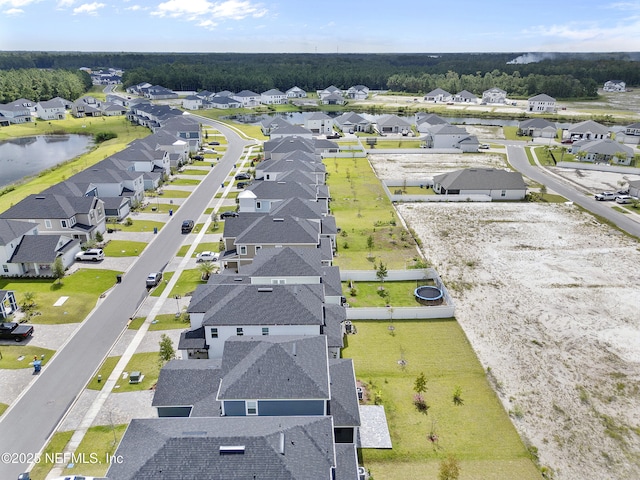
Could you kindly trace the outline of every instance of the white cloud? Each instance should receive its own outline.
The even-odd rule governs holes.
[[[18,16],[22,14],[24,14],[24,10],[23,10],[19,8],[12,8],[1,12],[5,15],[10,16]]]
[[[140,5],[133,5],[129,7],[124,8],[126,9],[124,10],[131,11],[138,11],[145,10],[146,8]]]
[[[604,27],[595,22],[583,23],[572,23],[547,26],[538,26],[525,30],[525,34],[546,38],[550,41],[560,42],[565,41],[569,43],[568,47],[575,43],[577,48],[588,51],[588,45],[597,47],[599,42],[602,46],[591,51],[602,51],[616,45],[612,51],[625,50],[631,49],[636,50],[640,44],[640,18],[634,17],[628,17],[625,23]]]
[[[78,7],[73,9],[73,14],[76,15],[80,14],[97,15],[99,9],[104,8],[105,4],[101,3],[93,2],[95,3],[81,5]]]
[[[0,0],[0,7],[6,6],[13,7],[10,10],[22,7],[27,6],[32,3],[36,3],[41,0]]]
[[[75,2],[75,0],[59,0],[57,6],[59,8],[67,8],[72,6]]]
[[[186,20],[195,22],[199,26],[209,29],[215,28],[220,21],[229,20],[241,20],[248,17],[252,17],[256,18],[264,16],[268,11],[259,4],[254,4],[249,0],[227,0],[219,2],[211,2],[207,0],[169,0],[158,5],[157,10],[151,14],[161,17],[181,18]]]

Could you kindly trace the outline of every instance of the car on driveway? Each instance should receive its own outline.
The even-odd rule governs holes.
[[[75,254],[75,260],[80,261],[94,261],[92,262],[102,261],[104,258],[104,254],[103,250],[98,248],[88,249],[84,251],[81,251]]]
[[[634,199],[635,198],[629,195],[618,195],[617,197],[616,195],[615,201],[620,204],[631,204]]]
[[[193,230],[194,226],[194,221],[192,220],[185,220],[182,222],[181,231],[183,233],[189,233]]]
[[[220,214],[220,218],[222,219],[234,217],[238,217],[239,215],[237,212],[233,211],[225,211]]]
[[[488,144],[480,144],[478,148],[481,149],[490,149],[490,145]]]
[[[147,288],[152,288],[156,286],[161,282],[162,278],[163,277],[162,272],[153,272],[148,275],[148,276],[146,280],[146,284]]]
[[[239,173],[234,176],[235,180],[249,180],[251,179],[251,175],[247,173]]]
[[[219,257],[220,256],[216,253],[212,251],[204,251],[202,252],[197,254],[196,257],[196,262],[213,262],[218,261]]]
[[[616,198],[616,194],[613,192],[602,192],[594,195],[595,200],[600,201],[614,201]]]

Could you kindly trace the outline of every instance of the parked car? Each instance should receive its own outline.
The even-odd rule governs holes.
[[[216,153],[214,149],[208,148],[202,148],[202,152],[208,154],[214,154]]]
[[[94,249],[89,249],[85,251],[81,251],[75,254],[75,260],[80,261],[94,261],[92,262],[102,261],[104,258],[104,253],[102,249],[96,248]]]
[[[251,184],[251,182],[238,182],[236,186],[239,189],[243,189]]]
[[[222,219],[234,217],[238,217],[239,215],[237,212],[233,211],[225,211],[220,214],[220,218]]]
[[[218,261],[219,257],[220,256],[216,253],[212,251],[204,251],[196,255],[196,262],[211,262]]]
[[[490,145],[488,144],[480,144],[478,148],[481,149],[490,149]]]
[[[251,175],[247,173],[239,173],[234,176],[235,180],[247,180],[251,179]]]
[[[215,141],[208,142],[208,145],[213,146],[221,145],[219,144],[221,143],[216,141]]]
[[[184,220],[182,223],[181,229],[182,233],[189,233],[193,230],[194,226],[194,221],[192,220]]]
[[[34,327],[30,325],[22,325],[18,323],[14,322],[6,322],[4,323],[0,323],[0,339],[10,339],[15,341],[20,342],[32,335],[34,331]]]
[[[594,195],[595,200],[600,201],[612,201],[616,199],[616,194],[613,192],[602,192]]]
[[[635,198],[629,195],[618,195],[617,197],[616,195],[615,201],[620,204],[631,204],[634,199]]]
[[[152,288],[156,286],[161,282],[162,278],[163,277],[162,272],[153,272],[148,275],[148,276],[146,280],[146,284],[147,288]]]
[[[193,159],[199,161],[204,160],[204,156],[200,155],[195,155],[194,157],[193,155]]]

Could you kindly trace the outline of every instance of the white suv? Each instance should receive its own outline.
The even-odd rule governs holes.
[[[89,250],[77,252],[75,256],[75,260],[84,261],[91,261],[95,262],[100,261],[104,259],[104,253],[102,249],[87,249]]]

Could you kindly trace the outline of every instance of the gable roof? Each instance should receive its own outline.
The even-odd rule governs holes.
[[[326,337],[322,335],[290,336],[272,335],[268,336],[249,336],[231,337],[225,341],[222,364],[223,375],[217,397],[218,400],[269,399],[329,399],[330,395],[327,346]]]
[[[604,135],[608,133],[609,129],[605,126],[599,123],[592,120],[586,120],[570,126],[567,130],[571,133],[591,132]]]
[[[551,128],[555,129],[556,127],[555,123],[543,118],[531,118],[533,119],[528,119],[520,122],[519,128],[523,129],[527,128],[540,129]]]
[[[0,218],[0,246],[7,245],[8,243],[17,239],[38,227],[34,223]]]
[[[42,193],[38,194],[32,194],[11,207],[0,215],[0,218],[13,219],[69,219],[79,213],[88,213],[93,206],[96,199],[95,197],[69,197],[57,194]]]
[[[315,276],[320,277],[321,273],[321,257],[319,249],[284,247],[282,248],[264,248],[259,251],[254,258],[252,263],[247,265],[243,265],[239,268],[241,274],[253,277],[269,277],[278,276],[282,277],[297,276]]]
[[[359,426],[361,422],[359,412],[359,404],[357,395],[355,373],[352,359],[329,359],[329,364],[331,384],[331,414],[334,419],[334,423],[335,427],[348,426]]]
[[[521,173],[504,170],[494,169],[469,168],[434,176],[434,182],[440,185],[447,190],[494,190],[498,189],[513,190],[522,190],[527,188]]]
[[[331,468],[335,466],[335,457],[333,439],[333,426],[331,417],[317,416],[291,417],[241,417],[132,419],[116,452],[118,456],[122,456],[124,462],[111,464],[107,473],[107,477],[122,480],[173,480],[181,478],[204,480],[264,478],[282,480],[331,479]]]
[[[546,94],[538,94],[528,99],[529,102],[554,102],[557,100],[556,99]]]
[[[11,263],[38,263],[49,264],[53,263],[58,255],[63,253],[80,243],[79,240],[57,235],[25,235],[9,261]]]

